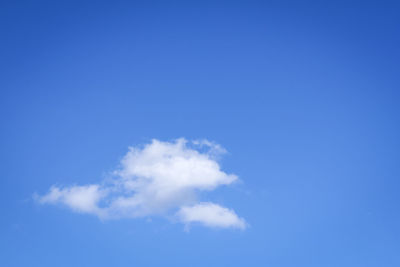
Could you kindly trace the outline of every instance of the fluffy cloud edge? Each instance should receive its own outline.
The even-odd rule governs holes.
[[[34,200],[41,204],[60,204],[65,206],[76,212],[90,214],[98,216],[99,218],[103,218],[106,216],[104,210],[99,207],[99,202],[106,196],[106,192],[100,186],[96,184],[90,185],[65,187],[51,186],[48,193],[42,196],[37,195],[39,194],[34,194]]]

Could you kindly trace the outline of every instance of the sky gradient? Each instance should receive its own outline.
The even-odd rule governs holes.
[[[0,211],[0,266],[202,266],[347,267],[400,266],[400,194],[400,94],[399,89],[400,5],[397,1],[99,1],[1,1],[0,6],[0,128]],[[34,195],[45,196],[51,186],[65,187],[101,183],[119,166],[130,147],[140,147],[156,139],[166,143],[177,139],[210,140],[228,151],[217,161],[222,171],[238,176],[238,182],[198,194],[199,199],[233,209],[249,225],[244,229],[225,229],[192,225],[188,231],[182,224],[163,216],[104,220],[92,215],[73,212],[68,207],[39,204]]]

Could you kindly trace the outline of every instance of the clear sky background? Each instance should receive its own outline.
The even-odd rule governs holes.
[[[400,267],[400,163],[400,121],[399,88],[400,6],[396,1],[109,1],[2,1],[0,5],[0,211],[0,266],[268,266],[280,267],[289,266]],[[221,159],[222,170],[239,176],[241,183],[219,188],[205,196],[209,200],[232,208],[251,225],[246,230],[209,228],[195,225],[186,233],[183,226],[161,217],[101,221],[95,216],[75,213],[65,208],[37,204],[32,197],[34,193],[45,194],[50,186],[98,183],[118,165],[130,146],[145,144],[153,138],[169,141],[181,137],[192,139],[206,138],[222,145],[230,152]]]

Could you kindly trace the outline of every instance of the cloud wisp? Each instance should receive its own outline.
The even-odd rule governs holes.
[[[152,142],[141,147],[131,147],[121,161],[120,167],[113,173],[113,179],[98,184],[82,185],[77,185],[65,187],[52,186],[47,194],[40,196],[36,194],[35,199],[42,204],[61,204],[76,212],[95,215],[102,219],[135,218],[153,216],[163,216],[177,220],[188,226],[193,223],[215,228],[230,228],[245,229],[247,225],[244,219],[240,217],[232,210],[210,202],[202,202],[198,200],[198,193],[202,191],[211,191],[220,186],[229,185],[238,180],[237,176],[233,174],[228,174],[222,171],[216,159],[226,151],[219,145],[206,140],[190,142],[182,138],[171,142],[165,142],[153,139]]]

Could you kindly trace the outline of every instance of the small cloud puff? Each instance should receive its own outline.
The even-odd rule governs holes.
[[[178,215],[181,221],[188,224],[197,222],[206,226],[211,227],[228,228],[232,228],[245,229],[247,225],[244,219],[238,217],[234,211],[213,203],[201,203],[191,206],[184,206],[178,211]]]
[[[156,215],[173,216],[186,225],[197,223],[210,227],[246,229],[246,224],[244,219],[238,217],[234,211],[210,202],[198,202],[198,191],[210,191],[222,185],[229,185],[238,180],[237,175],[224,173],[216,160],[217,156],[226,152],[220,145],[204,140],[189,142],[182,138],[171,142],[164,142],[154,139],[151,143],[141,147],[130,147],[128,153],[122,158],[120,168],[113,172],[114,177],[111,182],[80,186],[58,187],[53,185],[47,194],[42,196],[35,195],[35,199],[42,204],[61,204],[68,207],[76,212],[92,214],[104,219],[147,217]]]

